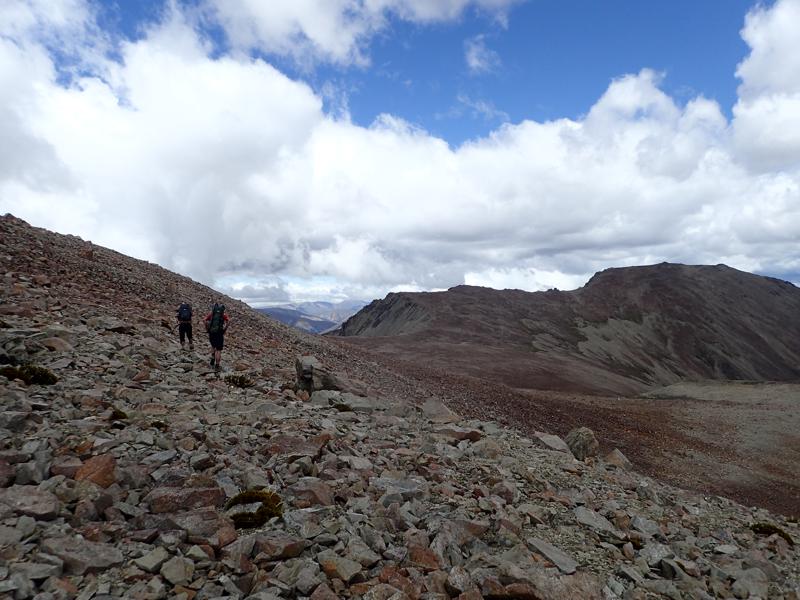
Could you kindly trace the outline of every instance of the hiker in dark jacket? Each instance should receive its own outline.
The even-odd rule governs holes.
[[[225,305],[216,302],[204,320],[205,326],[209,336],[209,340],[213,350],[209,365],[214,367],[216,372],[220,371],[221,352],[224,344],[224,335],[227,330],[229,322],[229,318],[225,311]]]
[[[177,317],[180,343],[182,350],[185,346],[185,341],[188,337],[189,346],[189,350],[193,350],[192,325],[192,308],[190,304],[186,303],[182,303],[177,310]]]

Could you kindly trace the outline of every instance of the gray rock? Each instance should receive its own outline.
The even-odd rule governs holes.
[[[756,597],[765,599],[769,597],[769,582],[767,577],[761,569],[756,568],[752,568],[744,571],[738,576],[731,589],[736,598],[743,598]]]
[[[368,546],[361,538],[354,536],[349,541],[347,547],[347,558],[357,562],[366,568],[371,567],[380,561],[381,557]]]
[[[577,562],[563,551],[548,543],[538,538],[529,538],[527,541],[528,546],[533,550],[544,556],[556,565],[560,571],[566,574],[571,574],[575,572],[577,568]]]
[[[440,424],[457,422],[460,418],[459,415],[450,409],[440,401],[433,398],[430,398],[425,401],[421,408],[422,412],[430,422]]]
[[[453,566],[449,572],[445,584],[448,593],[452,596],[457,596],[466,592],[475,586],[469,573],[467,570],[460,566]]]
[[[579,523],[599,532],[606,532],[622,539],[624,536],[604,517],[593,511],[582,506],[578,506],[574,510],[575,517]]]
[[[18,529],[11,527],[0,525],[0,547],[2,547],[17,543],[22,539],[22,533]]]
[[[47,538],[42,544],[42,550],[59,558],[64,562],[65,573],[73,575],[82,575],[86,573],[99,572],[121,564],[124,560],[121,552],[111,544],[97,543],[77,537]]]
[[[279,581],[292,590],[296,589],[303,594],[308,594],[318,585],[324,581],[324,576],[320,571],[320,566],[314,561],[304,558],[296,558],[278,564],[273,571],[273,576]]]
[[[646,544],[640,551],[638,556],[642,557],[650,567],[656,567],[664,558],[673,558],[674,554],[670,547],[654,542]]]
[[[10,573],[20,573],[30,580],[34,581],[38,581],[46,579],[50,577],[56,577],[61,575],[62,570],[61,566],[52,564],[30,563],[17,563],[10,566]]]
[[[175,556],[165,562],[160,569],[160,575],[169,582],[174,585],[181,585],[188,584],[192,579],[195,567],[193,561],[187,558]]]
[[[618,449],[614,448],[609,454],[605,456],[604,461],[609,464],[623,470],[632,470],[633,466],[629,459]]]
[[[56,518],[60,512],[61,504],[58,498],[52,493],[40,490],[35,486],[22,486],[14,485],[14,486],[0,490],[0,505],[5,505],[18,514],[32,517],[38,520],[51,520]]]
[[[133,561],[136,566],[149,573],[157,573],[165,562],[170,558],[170,554],[162,547],[157,547],[156,549]]]
[[[361,573],[362,565],[355,561],[340,556],[331,550],[325,550],[317,555],[316,559],[325,573],[330,577],[338,578],[348,583],[356,574]]]
[[[546,447],[550,449],[562,452],[570,452],[569,447],[563,439],[556,435],[540,432],[535,432],[534,437],[542,443]]]

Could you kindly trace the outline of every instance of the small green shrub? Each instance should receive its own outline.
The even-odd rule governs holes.
[[[280,517],[283,513],[283,505],[282,500],[278,494],[270,490],[258,489],[251,489],[236,495],[229,500],[225,505],[225,511],[237,505],[260,502],[261,506],[255,512],[243,512],[230,516],[236,529],[258,527],[264,524],[271,518],[276,516]]]
[[[21,380],[27,385],[51,385],[56,383],[58,379],[54,373],[48,369],[34,365],[24,365],[19,367],[7,366],[0,368],[0,374],[10,379],[17,379]]]

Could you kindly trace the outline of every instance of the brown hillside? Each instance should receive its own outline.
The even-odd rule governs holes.
[[[651,266],[611,269],[596,274],[584,287],[574,291],[529,292],[460,286],[438,293],[398,293],[371,304],[345,323],[339,333],[358,345],[403,359],[491,380],[499,380],[515,388],[560,390],[585,393],[630,394],[684,380],[800,380],[800,289],[784,281],[743,272],[724,266],[690,266],[665,263]]]

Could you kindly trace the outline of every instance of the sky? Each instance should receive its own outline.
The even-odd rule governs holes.
[[[800,0],[607,0],[0,0],[0,209],[41,227],[74,235],[185,274],[254,305],[294,301],[380,298],[393,291],[439,290],[461,284],[531,290],[576,288],[604,268],[657,263],[720,264],[800,283]]]

